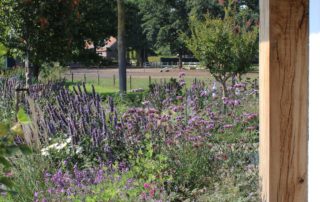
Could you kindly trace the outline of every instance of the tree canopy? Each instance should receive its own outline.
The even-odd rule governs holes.
[[[247,19],[241,17],[245,11],[241,11],[238,13],[230,7],[225,8],[225,14],[223,18],[212,18],[207,16],[204,21],[200,21],[195,18],[191,18],[190,26],[192,34],[189,38],[186,34],[182,36],[185,40],[187,46],[201,63],[208,68],[217,81],[221,83],[225,89],[226,85],[226,81],[235,74],[240,74],[248,72],[251,68],[253,59],[257,53],[258,45],[258,28],[250,18],[245,24],[240,19]]]
[[[112,0],[103,1],[99,0],[80,0],[49,1],[41,0],[36,1],[28,0],[2,0],[0,8],[0,18],[2,19],[0,25],[0,42],[4,44],[9,50],[19,50],[22,55],[28,58],[33,67],[35,78],[39,74],[38,67],[47,62],[59,62],[63,64],[75,60],[81,60],[88,50],[84,49],[84,40],[90,40],[96,44],[101,44],[106,37],[116,34],[116,3]]]

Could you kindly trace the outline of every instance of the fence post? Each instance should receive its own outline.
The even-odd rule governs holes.
[[[72,71],[71,76],[72,83],[74,83],[74,75]]]
[[[114,74],[113,76],[113,87],[115,87],[116,82],[116,78]]]
[[[129,78],[130,90],[132,90],[132,78],[131,74]]]
[[[100,85],[100,76],[99,71],[97,75],[98,77],[98,85]]]
[[[19,102],[20,104],[19,93],[18,88],[20,88],[20,86],[16,86],[15,91],[15,110],[17,114],[19,110]],[[15,120],[17,123],[18,119],[17,116],[15,116]]]
[[[254,81],[254,89],[256,97],[259,97],[258,90],[257,91],[258,87],[257,80],[256,78]]]
[[[84,74],[84,81],[86,84],[86,74]]]
[[[151,84],[151,76],[149,74],[149,87]]]

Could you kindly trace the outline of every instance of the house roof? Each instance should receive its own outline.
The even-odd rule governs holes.
[[[116,46],[117,40],[115,37],[111,36],[111,37],[105,40],[105,45],[101,47],[98,47],[96,51],[99,52],[104,52],[109,48],[113,47],[115,44]]]
[[[111,36],[109,39],[107,39],[105,43],[107,48],[109,48],[116,44],[117,43],[117,39],[115,37]]]

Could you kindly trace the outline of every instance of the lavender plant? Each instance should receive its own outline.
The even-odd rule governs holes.
[[[234,85],[228,86],[228,97],[223,97],[223,90],[213,82],[208,84],[196,79],[188,89],[185,84],[182,72],[178,82],[160,83],[152,86],[149,93],[140,106],[132,107],[119,111],[117,103],[113,97],[108,97],[104,102],[95,91],[93,86],[90,94],[84,85],[74,86],[72,91],[61,85],[50,84],[46,85],[37,84],[31,87],[28,102],[24,104],[40,136],[42,154],[53,161],[56,168],[48,172],[43,178],[52,190],[37,190],[34,199],[39,200],[55,197],[64,200],[70,200],[88,195],[91,200],[100,199],[122,199],[129,191],[125,191],[126,187],[134,193],[136,201],[158,198],[170,200],[177,200],[196,199],[216,191],[223,185],[225,178],[240,186],[237,192],[243,198],[253,201],[257,187],[257,144],[258,140],[257,85],[253,85],[251,81],[240,83],[235,81]],[[116,181],[105,178],[110,172],[102,169],[101,162],[124,162],[127,171],[115,174],[124,180]],[[136,182],[132,189],[124,183],[130,178],[132,182]],[[95,198],[97,194],[105,194],[105,198]],[[206,173],[217,173],[212,177]],[[105,192],[106,188],[113,191],[109,193]],[[49,138],[44,138],[46,133]],[[227,109],[225,114],[223,107]],[[248,175],[244,174],[249,171]]]

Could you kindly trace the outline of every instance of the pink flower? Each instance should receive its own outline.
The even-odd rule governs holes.
[[[231,124],[227,124],[222,127],[225,129],[230,129],[234,127],[235,126]]]
[[[150,197],[153,198],[155,194],[155,189],[151,189],[149,192]]]
[[[151,187],[151,185],[147,183],[144,183],[144,188],[146,189],[150,189]]]
[[[181,78],[185,76],[186,75],[185,72],[179,72],[179,78]]]

